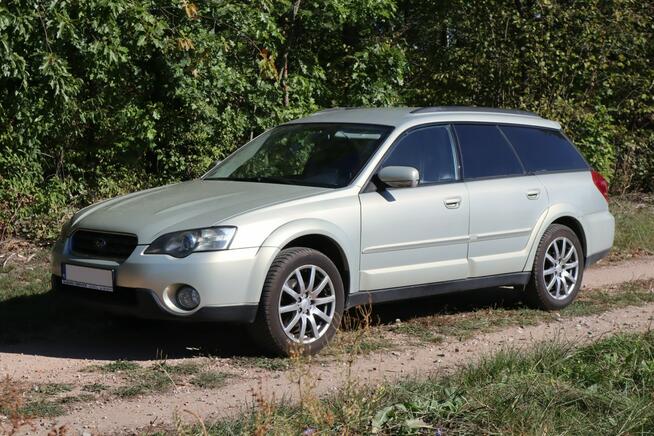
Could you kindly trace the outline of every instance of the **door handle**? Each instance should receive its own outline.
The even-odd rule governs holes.
[[[459,207],[461,203],[461,199],[460,197],[457,197],[453,198],[449,198],[444,200],[445,207],[449,209],[455,209]]]
[[[540,190],[538,189],[534,189],[526,192],[526,194],[527,198],[531,200],[535,200],[539,198],[540,194]]]

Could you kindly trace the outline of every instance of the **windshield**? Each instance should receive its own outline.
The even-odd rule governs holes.
[[[349,185],[372,156],[392,128],[384,126],[352,124],[293,124],[278,127],[265,133],[246,144],[224,161],[211,170],[204,178],[210,180],[228,180],[305,185],[337,188]]]

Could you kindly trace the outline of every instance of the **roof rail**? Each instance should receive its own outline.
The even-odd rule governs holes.
[[[330,108],[326,108],[313,113],[310,115],[315,115],[323,113],[338,111],[346,110],[361,109],[358,107],[334,107]]]
[[[533,112],[521,110],[511,109],[493,108],[469,106],[434,106],[432,107],[423,107],[412,110],[411,113],[415,114],[441,112],[478,112],[495,113],[539,117],[539,115]]]

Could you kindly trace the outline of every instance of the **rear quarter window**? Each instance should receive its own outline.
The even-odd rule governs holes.
[[[577,150],[560,131],[530,127],[506,126],[500,126],[500,128],[512,144],[523,164],[527,172],[533,173],[538,172],[559,171],[588,170],[588,165]]]
[[[513,176],[523,174],[524,170],[512,148],[496,125],[460,124],[455,124],[454,126],[461,150],[463,169],[463,175],[465,179],[474,179]]]

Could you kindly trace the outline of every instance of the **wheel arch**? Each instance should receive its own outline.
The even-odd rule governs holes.
[[[341,246],[333,239],[325,235],[317,233],[310,233],[296,238],[288,242],[282,249],[297,247],[304,247],[313,249],[320,252],[329,258],[336,266],[341,276],[343,283],[346,300],[350,291],[350,278],[351,274],[348,262],[347,257]]]
[[[573,217],[568,215],[564,215],[556,219],[549,224],[548,227],[553,224],[560,224],[565,226],[571,229],[576,235],[580,241],[582,245],[583,254],[584,258],[587,254],[587,249],[586,236],[582,225],[580,221]]]
[[[582,225],[581,214],[577,211],[575,207],[571,205],[561,204],[550,208],[538,231],[537,236],[533,239],[525,265],[524,271],[532,270],[537,248],[546,230],[553,224],[560,224],[569,227],[577,236],[582,244],[583,256],[586,257],[587,253],[587,243],[586,234]]]
[[[280,251],[286,248],[297,247],[305,247],[314,249],[322,253],[333,261],[342,277],[346,297],[358,288],[358,281],[359,259],[357,255],[358,251],[358,242],[356,242],[338,227],[327,221],[311,219],[307,220],[298,220],[287,223],[273,231],[261,246],[276,247]]]

